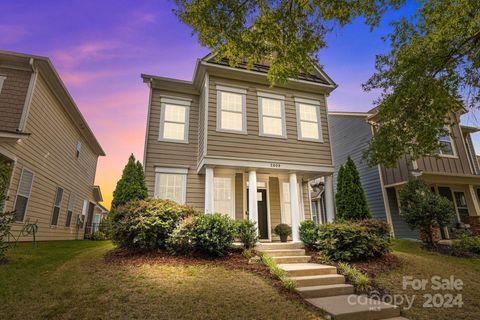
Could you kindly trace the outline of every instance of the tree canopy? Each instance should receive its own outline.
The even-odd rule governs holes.
[[[441,146],[438,141],[438,135],[445,134],[444,127],[449,121],[447,115],[451,112],[457,112],[464,107],[479,107],[480,101],[479,89],[480,85],[480,0],[418,0],[417,9],[413,16],[403,17],[393,23],[393,31],[386,39],[391,45],[390,53],[378,55],[376,59],[376,72],[364,85],[364,90],[380,90],[381,95],[374,105],[377,109],[380,125],[365,155],[370,165],[381,163],[392,167],[402,155],[409,154],[413,159],[436,152]],[[297,77],[302,72],[311,70],[312,62],[318,62],[318,51],[327,45],[325,38],[328,33],[351,22],[354,18],[362,18],[370,28],[376,27],[385,11],[400,8],[406,0],[242,0],[174,0],[177,5],[176,14],[185,24],[189,25],[198,36],[200,43],[216,52],[218,57],[227,57],[232,67],[243,61],[250,67],[265,60],[269,61],[268,79],[272,85]]]
[[[143,199],[147,198],[147,187],[146,189],[143,167],[140,162],[136,160],[133,154],[131,154],[127,163],[123,171],[121,179],[117,183],[116,187],[113,193],[113,198],[111,206],[113,210],[118,207],[127,203],[132,200]]]

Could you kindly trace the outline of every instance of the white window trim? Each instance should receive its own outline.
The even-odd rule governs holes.
[[[182,175],[182,189],[181,200],[180,204],[185,204],[186,202],[186,195],[187,181],[188,175],[187,177],[188,169],[184,168],[160,167],[155,167],[154,191],[154,196],[155,198],[159,198],[159,191],[157,188],[159,176],[159,174],[161,174]]]
[[[55,190],[54,201],[53,199],[52,213],[50,219],[50,227],[56,227],[59,225],[61,213],[61,208],[66,190],[62,187],[58,186],[57,187]],[[55,207],[58,207],[58,215],[57,219],[56,224],[52,224],[52,221],[54,213]],[[62,189],[62,196],[60,200],[60,202],[58,206],[56,204],[57,193],[59,189]]]
[[[306,99],[304,98],[294,97],[295,103],[297,122],[297,126],[298,140],[306,141],[310,141],[323,143],[324,142],[323,137],[323,133],[321,121],[321,113],[320,102],[315,100]],[[303,104],[312,106],[317,108],[317,124],[319,132],[319,137],[318,139],[306,138],[302,137],[301,126],[300,112],[299,109],[300,104]]]
[[[445,154],[442,153],[444,152],[440,149],[438,153],[438,156],[446,158],[458,158],[458,157],[454,140],[452,136],[452,131],[451,126],[445,126],[444,129],[447,129],[450,140],[450,141],[452,148],[453,155]],[[439,138],[439,143],[440,141],[440,136]]]
[[[271,137],[276,138],[280,138],[287,139],[286,125],[285,104],[285,96],[259,91],[257,92],[258,100],[258,110],[259,132],[259,136]],[[262,104],[264,98],[268,99],[280,101],[281,105],[281,117],[282,133],[281,135],[271,134],[264,133],[263,126],[263,102]],[[277,117],[268,116],[272,118],[276,118]]]
[[[75,154],[77,159],[79,159],[81,154],[81,147],[82,145],[80,141],[78,141],[76,145],[76,154]]]
[[[4,82],[7,78],[6,76],[2,75],[0,75],[0,92],[1,94]]]
[[[235,180],[236,176],[234,172],[233,176],[232,174],[220,174],[214,175],[214,181],[216,177],[217,178],[230,178],[231,182],[232,199],[231,202],[232,207],[232,211],[229,216],[234,220],[235,220],[236,211],[235,202],[235,195],[236,197],[235,188]],[[214,209],[215,207],[215,197],[214,199]],[[214,183],[214,188],[215,188],[215,184]],[[215,192],[215,190],[214,189],[214,194]]]
[[[216,119],[216,131],[221,132],[241,134],[247,134],[246,108],[246,97],[247,91],[245,88],[233,87],[225,86],[216,84],[216,89],[217,92],[216,97],[217,102]],[[226,129],[222,128],[221,119],[221,92],[227,92],[234,93],[242,95],[242,130],[236,130]]]
[[[19,193],[20,185],[20,184],[24,171],[28,171],[33,174],[32,175],[32,180],[28,197],[27,206],[26,204],[24,216],[22,221],[14,221],[14,223],[21,223],[23,224],[26,220],[28,209],[30,203],[31,195],[35,178],[35,174],[34,171],[24,167],[21,172],[18,185],[17,187],[17,191],[15,195],[15,200],[13,206],[13,210],[15,209]],[[13,177],[10,178],[13,180]]]
[[[167,97],[161,97],[160,102],[161,110],[160,117],[159,136],[158,141],[188,144],[190,114],[191,100],[188,99]],[[184,138],[183,140],[164,138],[164,134],[165,112],[166,104],[169,104],[186,108],[185,121],[184,125],[185,127],[184,134]]]

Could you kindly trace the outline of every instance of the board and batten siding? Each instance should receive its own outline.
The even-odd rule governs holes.
[[[370,168],[363,158],[363,154],[368,146],[372,136],[372,131],[366,116],[359,116],[330,114],[329,117],[330,130],[335,167],[334,180],[334,186],[335,192],[337,187],[337,179],[340,166],[346,163],[349,155],[355,163],[360,175],[360,180],[366,196],[367,202],[373,217],[380,219],[386,219],[385,206],[382,194],[380,173],[377,166]]]
[[[265,85],[210,76],[209,81],[208,132],[207,157],[216,157],[239,158],[245,159],[293,163],[302,163],[318,165],[332,165],[330,142],[326,112],[325,95],[308,93],[304,95],[297,90],[282,88],[271,88]],[[217,131],[217,84],[224,86],[241,87],[247,89],[246,106],[247,134],[241,134]],[[287,139],[259,136],[259,123],[257,90],[271,92],[285,96],[285,108]],[[294,101],[294,95],[303,96],[320,102],[321,124],[323,142],[315,142],[298,140],[296,109]]]
[[[70,117],[50,89],[43,77],[39,75],[37,79],[25,131],[31,133],[29,137],[17,143],[0,143],[0,146],[16,156],[17,160],[12,177],[12,181],[6,206],[6,211],[13,210],[20,177],[23,167],[34,173],[33,184],[24,221],[37,222],[38,226],[37,240],[55,240],[83,238],[83,228],[76,232],[76,217],[82,212],[83,200],[93,201],[93,187],[98,156],[94,153],[75,125]],[[50,226],[51,222],[56,191],[58,187],[64,188],[64,192],[57,226]],[[70,228],[65,227],[69,197],[72,192],[76,194],[76,199]],[[15,222],[12,226],[12,233],[16,236],[24,224]],[[77,141],[81,141],[81,151],[79,159],[75,158]],[[31,236],[23,240],[31,240]]]
[[[194,207],[199,210],[203,211],[204,207],[204,187],[205,183],[204,175],[197,175],[198,134],[199,122],[199,96],[185,93],[163,90],[153,87],[150,110],[149,126],[147,133],[145,168],[146,183],[150,197],[154,197],[155,167],[179,167],[188,168],[186,188],[186,203]],[[181,143],[158,141],[159,137],[161,106],[161,96],[165,96],[173,99],[176,97],[187,99],[191,99],[191,105],[189,109],[189,120],[188,143]]]

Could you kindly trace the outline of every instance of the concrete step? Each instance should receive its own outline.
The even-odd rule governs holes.
[[[300,263],[306,263],[310,261],[311,260],[311,256],[307,256],[303,255],[305,256],[286,256],[272,257],[272,258],[277,264],[281,264]]]
[[[337,274],[337,268],[333,266],[319,264],[313,263],[298,263],[294,264],[279,264],[278,266],[287,272],[288,276],[309,276],[318,275]]]
[[[291,277],[291,279],[295,280],[297,284],[297,287],[320,286],[321,285],[345,284],[345,278],[343,275],[333,274],[329,274],[327,275],[317,275],[309,276]]]
[[[400,309],[396,306],[362,296],[352,295],[342,295],[338,296],[305,299],[306,301],[330,314],[333,320],[376,320],[400,317]]]
[[[288,242],[284,243],[280,242],[261,242],[256,245],[255,249],[258,251],[272,250],[291,249],[303,249],[304,247],[302,242]]]
[[[273,250],[259,250],[262,252],[269,255],[270,257],[289,256],[304,256],[305,254],[305,250],[303,249],[277,249]]]
[[[314,286],[304,287],[299,287],[295,290],[304,298],[313,298],[326,297],[342,295],[348,295],[354,293],[354,286],[347,284],[335,284],[331,285]]]

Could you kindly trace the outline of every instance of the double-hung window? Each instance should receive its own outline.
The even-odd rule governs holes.
[[[33,172],[23,168],[21,175],[17,192],[14,209],[14,221],[23,222],[26,214],[26,213],[32,187],[34,175]]]
[[[258,92],[259,118],[259,134],[262,136],[266,136],[279,137],[286,138],[285,113],[285,109],[284,104],[285,97],[281,96],[262,92]]]
[[[234,179],[231,177],[223,177],[214,177],[214,208],[215,212],[229,215],[233,219],[235,218],[234,211]]]
[[[180,168],[173,168],[155,167],[155,182],[154,195],[156,198],[172,200],[183,205],[186,201],[186,182],[188,169]]]
[[[450,132],[450,127],[447,126],[443,128],[447,131],[439,136],[439,142],[442,147],[439,151],[439,154],[445,156],[455,156],[455,151],[453,141]]]
[[[281,210],[282,215],[281,218],[282,223],[286,224],[291,225],[291,207],[290,186],[290,182],[281,182],[281,201],[282,205]],[[297,183],[297,188],[298,200],[300,221],[303,221],[303,209],[302,192],[301,185]]]
[[[188,143],[189,114],[190,106],[191,102],[188,100],[165,98],[161,97],[161,102],[160,129],[159,140],[163,141],[184,143]]]
[[[299,98],[295,98],[297,121],[298,139],[312,141],[323,142],[321,127],[320,116],[320,105],[318,101],[310,100]]]
[[[69,196],[68,203],[66,220],[65,227],[70,227],[74,208],[75,204],[76,197],[74,193],[72,191]]]
[[[54,203],[51,225],[52,225],[56,226],[58,223],[61,205],[63,198],[64,189],[60,187],[57,187]]]
[[[246,89],[227,87],[218,85],[216,86],[217,92],[217,131],[221,131],[241,133],[247,134],[246,123]]]

